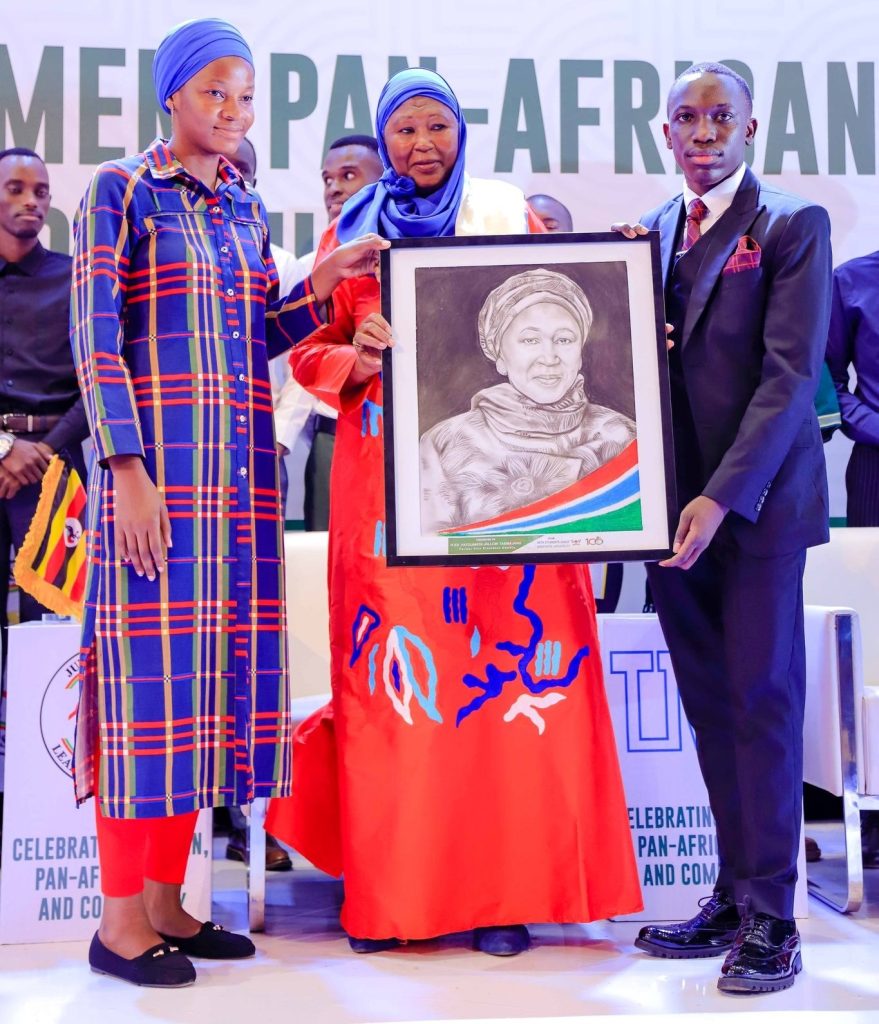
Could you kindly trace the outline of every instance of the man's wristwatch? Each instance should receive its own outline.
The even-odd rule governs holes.
[[[0,462],[9,454],[15,441],[15,436],[8,432],[0,431]]]

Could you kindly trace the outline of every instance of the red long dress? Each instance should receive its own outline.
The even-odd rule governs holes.
[[[420,939],[482,926],[538,922],[580,922],[638,911],[642,905],[612,728],[604,692],[591,584],[587,568],[573,565],[474,569],[388,568],[384,556],[384,492],[381,382],[377,377],[354,393],[341,391],[356,358],[352,343],[356,323],[380,308],[378,283],[370,279],[345,282],[333,295],[333,321],[294,348],[290,361],[297,381],[340,411],[332,473],[329,575],[333,704],[301,725],[294,740],[294,797],[273,801],[266,827],[324,870],[344,877],[343,928],[355,937]]]

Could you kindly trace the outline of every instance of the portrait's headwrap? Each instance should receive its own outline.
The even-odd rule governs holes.
[[[385,169],[380,180],[363,188],[345,203],[337,225],[337,237],[341,243],[368,232],[376,232],[386,238],[450,236],[454,234],[456,220],[463,192],[466,137],[466,125],[457,98],[449,85],[440,75],[426,69],[414,68],[399,72],[386,83],[379,98],[376,116],[376,135],[381,159]],[[417,196],[414,179],[393,171],[384,138],[384,132],[391,115],[405,102],[417,95],[439,101],[452,110],[458,122],[458,150],[455,164],[446,182],[427,196]]]
[[[480,345],[487,358],[496,362],[500,355],[502,337],[512,321],[519,313],[537,303],[556,303],[570,313],[580,328],[581,340],[585,341],[593,320],[592,310],[581,288],[565,275],[542,268],[535,268],[512,276],[490,292],[481,308],[478,318],[478,329]]]
[[[158,103],[162,110],[168,111],[167,100],[188,81],[212,61],[225,57],[240,57],[253,66],[254,62],[250,48],[239,31],[229,23],[219,18],[204,18],[184,22],[171,29],[159,45],[153,61],[153,78]]]

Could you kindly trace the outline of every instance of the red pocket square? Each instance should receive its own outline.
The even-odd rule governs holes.
[[[759,268],[761,261],[761,249],[758,243],[749,236],[742,236],[739,240],[735,251],[729,258],[721,271],[724,275],[738,273],[744,271]]]

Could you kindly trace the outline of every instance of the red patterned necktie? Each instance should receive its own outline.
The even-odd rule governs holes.
[[[689,203],[687,214],[681,254],[689,250],[701,237],[701,223],[710,211],[700,198],[695,198]]]

